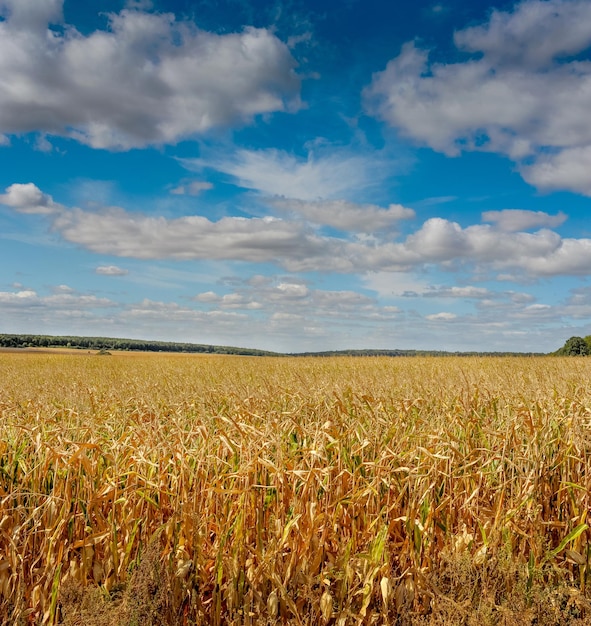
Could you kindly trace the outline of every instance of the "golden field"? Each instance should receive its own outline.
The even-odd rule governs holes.
[[[77,353],[0,353],[0,619],[6,624],[123,625],[220,624],[590,624],[591,620],[589,507],[591,503],[591,358],[467,358],[259,358],[150,354],[96,355],[81,351]]]

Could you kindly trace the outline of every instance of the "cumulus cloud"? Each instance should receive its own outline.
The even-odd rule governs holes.
[[[128,270],[120,268],[114,265],[109,265],[107,266],[99,266],[95,269],[95,273],[99,275],[114,276],[123,276],[129,274]]]
[[[173,323],[185,322],[196,323],[201,323],[214,322],[218,324],[232,325],[241,320],[247,319],[245,315],[241,313],[220,311],[219,310],[204,312],[173,302],[154,301],[149,299],[144,299],[142,302],[130,305],[125,311],[124,316],[129,319],[135,319],[141,322],[151,320]]]
[[[58,311],[85,309],[108,308],[116,306],[114,302],[106,298],[101,298],[91,294],[80,294],[58,289],[52,295],[46,296],[42,296],[33,290],[21,290],[14,292],[0,292],[0,305],[7,311],[11,311],[31,308]]]
[[[528,293],[511,291],[496,291],[485,288],[472,285],[458,286],[433,285],[418,291],[411,291],[401,294],[408,298],[414,298],[419,297],[443,299],[451,299],[467,301],[473,301],[474,305],[480,310],[501,309],[521,309],[524,305],[528,305],[535,301],[535,297]]]
[[[541,230],[535,233],[500,233],[488,225],[475,225],[463,228],[457,223],[441,218],[431,218],[425,222],[419,230],[408,237],[404,245],[409,252],[421,256],[426,260],[442,262],[460,259],[471,259],[475,261],[490,262],[498,266],[509,265],[520,262],[524,259],[533,259],[548,258],[559,250],[564,242],[558,234],[549,230]]]
[[[280,282],[277,286],[273,299],[278,299],[278,295],[281,299],[288,300],[298,300],[307,297],[310,292],[308,288],[305,284],[294,282]]]
[[[404,245],[406,250],[422,257],[425,262],[431,261],[443,263],[447,261],[462,260],[470,260],[477,263],[490,264],[494,269],[515,268],[534,276],[575,275],[587,275],[591,270],[591,239],[562,238],[556,233],[545,228],[534,233],[521,232],[509,233],[500,233],[488,225],[476,225],[463,228],[457,223],[439,218],[432,218],[425,223],[420,230],[408,237]]]
[[[194,300],[201,303],[216,304],[216,306],[222,309],[239,309],[250,310],[261,309],[262,305],[260,303],[246,297],[245,295],[237,293],[229,293],[220,296],[211,291],[198,294],[194,299]]]
[[[216,293],[212,291],[207,291],[209,292],[204,292],[199,294],[194,298],[196,301],[205,303],[218,302],[220,298]]]
[[[553,251],[546,256],[542,256],[535,258],[523,258],[521,267],[527,272],[539,276],[574,275],[582,276],[591,274],[591,239],[564,239],[560,243]]]
[[[10,22],[13,28],[26,31],[41,32],[45,31],[48,23],[61,23],[63,18],[62,10],[63,4],[63,0],[0,0],[0,15]]]
[[[406,300],[423,298],[436,299],[447,299],[470,302],[478,309],[506,308],[509,303],[512,307],[520,307],[535,301],[535,297],[528,293],[509,290],[497,291],[473,285],[458,286],[438,285],[427,284],[425,276],[410,272],[402,273],[370,272],[362,279],[365,285],[384,299],[402,298]]]
[[[55,294],[70,294],[75,293],[75,289],[69,286],[64,284],[59,284],[61,285],[54,286],[51,291]]]
[[[61,285],[51,288],[48,296],[31,289],[16,286],[13,291],[0,292],[0,304],[5,320],[15,332],[37,332],[41,324],[48,334],[87,334],[90,326],[98,336],[156,337],[196,343],[246,345],[253,347],[297,351],[343,348],[343,336],[347,335],[348,347],[371,348],[432,348],[436,345],[449,349],[482,349],[483,336],[490,349],[532,350],[532,336],[539,350],[555,350],[572,332],[574,320],[588,320],[591,315],[591,290],[588,286],[575,289],[564,304],[551,305],[532,302],[533,297],[513,297],[511,292],[491,293],[491,298],[475,298],[477,315],[440,310],[424,315],[414,312],[407,314],[394,306],[383,306],[379,299],[349,290],[324,290],[293,277],[256,275],[251,278],[234,278],[212,291],[197,294],[192,304],[146,299],[138,302],[118,303]],[[444,344],[436,343],[441,337],[442,323],[446,327]],[[591,327],[584,331],[579,322],[576,334],[590,334]]]
[[[455,33],[455,42],[459,48],[470,52],[483,53],[496,65],[527,67],[536,69],[545,67],[556,58],[574,55],[591,45],[591,8],[588,2],[580,0],[529,0],[519,4],[513,13],[494,10],[487,24],[473,27]]]
[[[48,215],[57,213],[63,210],[64,206],[55,203],[49,195],[43,193],[37,186],[32,183],[21,184],[16,183],[9,186],[6,190],[4,194],[0,194],[0,203],[10,207],[19,213],[28,214],[33,214]]]
[[[429,53],[410,42],[404,45],[399,56],[389,62],[385,70],[374,75],[372,83],[365,91],[366,104],[369,111],[417,141],[449,155],[457,154],[464,150],[482,150],[502,153],[517,161],[526,180],[542,189],[569,189],[590,195],[588,177],[584,175],[584,165],[577,165],[578,158],[587,159],[591,145],[591,128],[588,122],[588,112],[591,107],[591,63],[571,58],[591,47],[591,4],[586,0],[525,0],[511,12],[493,11],[488,23],[455,32],[455,44],[459,49],[479,57],[451,64],[429,62]]]
[[[565,317],[570,317],[574,319],[580,319],[589,320],[591,317],[591,287],[586,286],[573,289],[563,307],[558,307]]]
[[[304,218],[316,224],[330,226],[338,230],[359,233],[373,233],[393,228],[399,221],[412,218],[416,215],[412,209],[396,204],[392,204],[386,209],[373,205],[362,205],[342,200],[308,201],[289,198],[271,198],[267,203],[283,212]]]
[[[186,183],[182,184],[170,190],[173,195],[187,195],[196,196],[205,191],[209,190],[213,188],[213,184],[209,182],[203,181],[193,181]]]
[[[399,272],[369,271],[363,278],[363,283],[367,288],[375,292],[384,298],[388,298],[402,296],[409,294],[416,296],[425,292],[430,287],[423,277],[416,272],[410,271]]]
[[[41,304],[51,307],[63,309],[67,309],[88,308],[92,309],[97,308],[109,308],[116,306],[114,302],[107,298],[101,298],[94,295],[74,294],[55,294],[41,299]]]
[[[499,211],[487,211],[482,214],[483,221],[494,223],[501,231],[512,232],[543,228],[556,228],[566,221],[567,217],[562,211],[555,215],[550,215],[544,212],[512,209],[506,209]]]
[[[525,165],[520,168],[521,173],[526,181],[538,188],[548,191],[566,189],[577,192],[587,196],[591,196],[591,177],[589,173],[591,169],[591,141],[589,145],[567,148],[553,154],[542,154],[530,165]]]
[[[353,263],[342,250],[347,241],[331,238],[321,237],[301,222],[292,222],[270,217],[260,218],[225,217],[215,222],[198,215],[170,219],[132,212],[116,207],[93,211],[64,207],[56,203],[33,184],[13,185],[0,198],[0,202],[22,212],[51,214],[52,226],[66,240],[84,247],[96,253],[144,259],[163,259],[191,260],[198,259],[235,260],[255,263],[266,262],[278,263],[293,271],[322,268],[328,271],[349,271]]]
[[[16,292],[0,292],[0,302],[3,306],[12,305],[19,305],[26,302],[26,303],[37,302],[37,295],[35,291],[31,290],[20,290]]]
[[[458,317],[456,314],[449,312],[440,312],[435,314],[427,315],[426,318],[431,321],[443,321],[445,322],[454,320]]]
[[[301,220],[288,220],[271,217],[258,218],[226,217],[213,221],[198,214],[171,219],[112,207],[94,211],[63,207],[31,184],[8,187],[0,201],[18,211],[42,214],[51,221],[52,228],[66,240],[100,254],[142,259],[211,260],[233,260],[254,263],[273,263],[292,271],[315,271],[349,273],[380,272],[402,272],[433,265],[445,268],[460,264],[469,269],[514,270],[529,277],[561,275],[585,275],[591,273],[591,239],[562,238],[559,234],[547,228],[531,232],[504,230],[488,224],[478,224],[465,227],[444,218],[431,218],[404,239],[388,238],[322,236],[309,224]],[[492,219],[508,222],[537,223],[558,217],[528,212],[522,215],[500,213]],[[406,214],[403,209],[396,208],[392,211],[398,216]]]
[[[144,12],[145,2],[133,3],[134,8],[108,14],[109,28],[84,35],[68,24],[61,30],[50,30],[47,24],[61,21],[63,0],[0,0],[0,9],[4,18],[0,25],[0,133],[7,135],[32,132],[69,137],[96,148],[125,149],[153,144],[174,143],[216,127],[249,122],[255,115],[295,110],[300,106],[299,93],[300,81],[295,72],[296,63],[287,46],[268,30],[247,27],[240,33],[217,34],[199,30],[193,23],[177,21],[173,15]]]
[[[325,247],[328,242],[298,224],[272,218],[253,218],[225,217],[215,222],[198,215],[171,219],[127,212],[119,208],[111,208],[98,212],[90,212],[75,208],[58,216],[54,222],[54,226],[66,240],[83,246],[97,253],[144,259],[167,258],[181,260],[201,259],[232,260],[259,262],[295,263],[327,256]]]
[[[262,323],[257,325],[256,320],[241,312],[216,310],[208,311],[199,310],[173,302],[154,301],[149,299],[125,304],[89,294],[73,293],[55,293],[46,296],[28,288],[11,292],[0,292],[0,304],[4,320],[16,333],[37,333],[42,326],[48,334],[88,334],[88,329],[92,327],[98,336],[122,336],[143,338],[168,336],[171,340],[187,341],[189,336],[196,342],[223,344],[223,337],[231,336],[235,338],[232,345],[244,345],[243,340],[250,330],[259,326],[259,338],[264,336],[265,328]]]
[[[537,303],[525,307],[524,312],[527,314],[535,314],[533,315],[545,314],[553,309],[552,305]]]
[[[435,287],[431,287],[422,294],[424,297],[445,298],[472,299],[481,299],[490,297],[494,294],[489,290],[485,288],[472,286],[439,286]]]
[[[265,315],[275,320],[295,319],[304,320],[317,320],[325,318],[336,319],[392,318],[400,311],[395,307],[381,307],[375,299],[355,291],[347,290],[332,290],[314,289],[295,278],[267,277],[266,282],[253,284],[248,280],[226,294],[218,294],[212,291],[204,292],[197,295],[194,300],[215,310],[239,309],[244,310],[263,310]]]

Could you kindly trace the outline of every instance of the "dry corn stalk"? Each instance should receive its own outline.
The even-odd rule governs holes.
[[[99,588],[115,597],[121,588],[133,591],[142,570],[146,587],[166,589],[159,610],[167,610],[172,624],[181,614],[187,623],[253,622],[269,618],[304,624],[307,617],[340,623],[395,618],[396,613],[422,610],[442,595],[429,579],[450,561],[465,559],[480,577],[508,550],[533,585],[545,568],[563,572],[572,586],[572,605],[585,612],[590,550],[587,514],[591,505],[591,361],[573,359],[223,359],[218,357],[117,355],[108,361],[85,356],[3,354],[0,359],[0,611],[9,622],[58,623],[69,610],[61,589],[73,584]],[[157,545],[152,569],[141,569],[148,545]]]

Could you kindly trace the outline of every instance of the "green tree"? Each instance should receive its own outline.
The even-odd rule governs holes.
[[[582,337],[574,336],[567,340],[563,348],[559,351],[561,355],[574,356],[585,356],[589,355],[589,347],[586,341]]]

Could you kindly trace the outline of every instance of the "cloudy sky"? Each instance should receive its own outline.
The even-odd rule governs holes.
[[[572,335],[591,335],[591,3],[587,0],[526,0],[522,3],[454,0],[126,0],[0,0],[0,332],[95,335],[212,343],[289,351],[357,348],[551,351]]]

